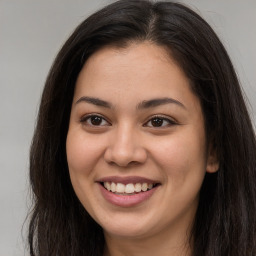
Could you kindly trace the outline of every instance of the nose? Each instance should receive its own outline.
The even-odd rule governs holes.
[[[147,157],[147,152],[142,143],[139,134],[130,127],[126,126],[121,127],[117,128],[115,132],[113,130],[113,136],[111,137],[111,141],[108,146],[105,152],[104,157],[105,161],[110,164],[114,164],[121,167],[126,167],[132,165],[142,164],[146,161]]]

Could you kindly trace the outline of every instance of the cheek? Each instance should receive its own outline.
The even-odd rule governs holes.
[[[74,130],[70,129],[67,135],[66,147],[67,159],[70,177],[73,188],[78,198],[82,204],[88,212],[93,212],[91,206],[92,200],[96,200],[92,192],[93,190],[93,183],[91,182],[94,178],[94,170],[97,169],[98,159],[100,158],[102,151],[102,144],[100,140],[95,137],[95,138],[88,137],[83,130],[75,129]]]
[[[200,178],[204,175],[206,167],[205,140],[203,136],[199,133],[188,132],[188,133],[181,133],[167,139],[160,140],[155,154],[157,157],[157,161],[166,176],[166,179],[173,184],[173,186],[177,187],[189,180],[199,176]]]
[[[89,175],[95,165],[102,154],[103,150],[103,144],[101,140],[96,136],[93,138],[86,136],[84,132],[76,132],[72,130],[68,132],[66,146],[67,158],[70,174],[74,173],[82,175]]]

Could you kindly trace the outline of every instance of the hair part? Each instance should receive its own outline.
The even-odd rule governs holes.
[[[198,14],[181,4],[169,2],[155,2],[140,0],[121,0],[109,5],[92,15],[80,24],[62,47],[55,60],[48,75],[43,92],[30,154],[30,182],[34,197],[34,206],[29,228],[30,255],[70,255],[87,255],[101,256],[104,248],[104,238],[102,229],[88,214],[75,195],[69,176],[66,154],[66,139],[75,85],[78,75],[87,59],[98,50],[106,46],[112,46],[124,48],[133,43],[148,41],[165,48],[182,69],[190,81],[192,90],[200,100],[204,115],[207,137],[216,150],[220,164],[219,172],[212,174],[206,174],[200,194],[200,200],[191,236],[193,255],[202,256],[251,256],[256,255],[255,233],[256,229],[256,160],[255,156],[256,148],[255,136],[235,71],[225,49],[212,29]]]

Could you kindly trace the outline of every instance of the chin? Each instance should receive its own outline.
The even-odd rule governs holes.
[[[128,218],[123,216],[118,218],[119,217],[115,216],[111,220],[107,221],[105,219],[104,223],[99,223],[102,228],[103,228],[105,235],[107,234],[113,236],[120,237],[133,238],[144,237],[152,233],[153,233],[154,227],[153,223],[152,221],[148,221],[147,218],[143,218],[144,220],[143,222],[141,217],[129,216]]]
[[[104,232],[105,235],[109,235],[113,237],[128,238],[128,239],[141,238],[146,236],[149,234],[149,230],[147,230],[144,228],[139,228],[135,226],[136,227],[130,227],[123,225],[124,226],[114,227],[103,228]]]

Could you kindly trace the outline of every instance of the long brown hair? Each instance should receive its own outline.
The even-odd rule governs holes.
[[[104,248],[104,239],[102,229],[88,214],[75,195],[70,181],[66,157],[65,145],[75,84],[79,73],[89,56],[104,46],[113,45],[124,47],[131,41],[140,42],[148,40],[169,50],[172,56],[184,71],[191,82],[192,89],[200,99],[205,119],[207,138],[214,143],[220,162],[219,172],[212,174],[206,174],[200,194],[200,200],[191,237],[193,237],[193,256],[256,256],[256,143],[254,131],[244,101],[236,74],[226,51],[213,30],[198,14],[181,4],[169,2],[156,2],[136,0],[120,0],[93,14],[79,25],[61,49],[55,60],[47,78],[41,101],[37,123],[31,148],[30,161],[30,182],[34,197],[34,206],[31,216],[28,236],[31,256],[57,256],[101,256]]]

